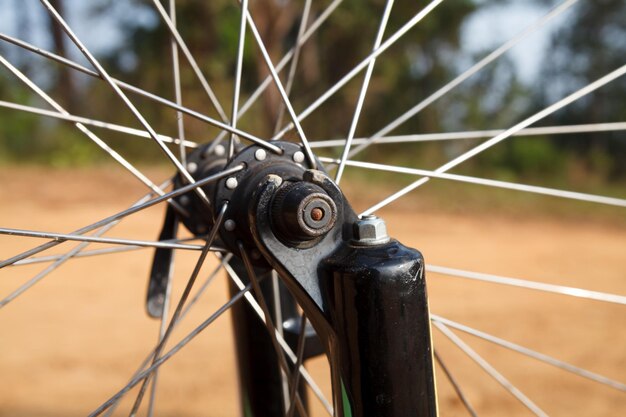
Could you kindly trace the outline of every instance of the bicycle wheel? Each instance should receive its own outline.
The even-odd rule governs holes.
[[[91,142],[118,163],[91,169],[58,170],[7,164],[2,169],[2,266],[0,317],[0,368],[6,371],[0,400],[7,415],[123,414],[138,406],[141,413],[234,415],[247,405],[236,393],[234,350],[226,321],[217,319],[233,305],[248,303],[257,316],[268,318],[264,300],[248,297],[254,283],[239,282],[216,231],[229,220],[211,194],[192,184],[224,183],[238,172],[237,166],[207,166],[202,178],[196,177],[198,150],[208,142],[207,152],[224,159],[243,155],[243,145],[254,144],[266,159],[285,138],[299,144],[294,163],[322,164],[361,215],[376,214],[385,219],[391,236],[425,253],[431,305],[439,406],[441,415],[621,415],[626,408],[622,321],[624,316],[624,197],[571,191],[447,172],[510,141],[546,141],[544,135],[624,130],[623,122],[533,127],[580,100],[622,82],[626,66],[604,68],[598,78],[575,86],[538,111],[500,109],[501,118],[486,114],[506,129],[441,133],[428,130],[434,104],[457,112],[454,91],[534,33],[586,8],[580,1],[563,1],[450,79],[434,79],[429,91],[416,87],[424,73],[435,72],[433,62],[414,62],[398,75],[385,58],[408,55],[448,19],[460,25],[455,9],[474,10],[475,3],[451,4],[438,0],[413,4],[375,3],[366,6],[346,1],[224,4],[179,3],[189,21],[176,23],[174,1],[168,10],[156,0],[140,10],[151,23],[137,25],[135,34],[152,33],[154,52],[175,63],[157,68],[141,67],[147,48],[117,60],[95,52],[83,38],[88,29],[66,22],[73,9],[56,11],[64,2],[43,1],[25,11],[50,18],[54,33],[80,48],[61,57],[4,32],[0,36],[8,45],[0,60],[4,68],[2,113],[30,133],[67,135],[67,153],[60,153],[63,143],[49,148],[57,163],[84,156],[71,137]],[[147,247],[175,254],[175,269],[166,256],[166,271],[184,279],[166,279],[156,310],[160,322],[144,319],[145,279],[154,254]],[[312,415],[332,413],[332,389],[323,358],[308,361],[301,378],[308,388]],[[161,233],[164,205],[181,216],[209,212],[215,223],[196,222],[175,234]],[[85,105],[62,97],[64,78],[58,67],[84,74]],[[214,51],[215,61],[205,65],[201,46],[186,44],[195,29],[211,31],[212,41],[225,45]],[[284,335],[270,338],[287,360],[299,364],[297,342],[289,347]],[[204,305],[198,302],[206,287],[225,269],[235,283],[229,300],[223,300],[228,282],[213,282]],[[143,157],[160,149],[170,167],[137,168]],[[376,74],[381,67],[406,87],[403,97],[385,95],[398,86]],[[284,376],[285,411],[298,403],[288,374]],[[570,220],[532,214],[538,206],[569,213],[574,206]],[[162,357],[153,365],[160,373],[144,373],[156,348]],[[493,215],[510,204],[522,206],[511,215]],[[445,140],[437,153],[423,141]],[[426,57],[444,54],[457,37]],[[171,92],[149,93],[168,80]],[[144,381],[148,381],[143,402],[137,399]],[[43,61],[28,61],[33,53],[44,57]],[[535,195],[530,200],[517,197],[518,193]],[[42,117],[60,121],[42,125]],[[319,389],[310,373],[322,380]],[[208,275],[206,284],[194,280]],[[183,197],[194,198],[191,207]]]

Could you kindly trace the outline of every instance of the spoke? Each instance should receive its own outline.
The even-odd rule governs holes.
[[[320,402],[331,417],[334,416],[333,407],[324,396],[321,390],[304,366],[300,366],[299,370],[302,376]],[[278,342],[293,365],[297,362],[297,357],[291,348],[277,330],[276,332],[276,337]],[[257,302],[251,294],[245,294],[246,301],[247,301],[261,321],[265,322],[265,317],[263,311]],[[231,279],[239,289],[245,288],[242,281],[229,264],[223,265]]]
[[[72,41],[79,49],[85,57],[93,66],[133,115],[149,134],[152,139],[156,142],[165,155],[175,166],[188,183],[192,184],[196,181],[187,170],[158,136],[152,127],[120,88],[112,79],[99,62],[86,48],[74,33],[66,22],[48,1],[50,0],[39,0]],[[194,191],[200,198],[206,206],[210,208],[211,204],[204,191],[200,188],[195,188]]]
[[[487,341],[537,360],[590,380],[603,384],[626,393],[626,384],[611,379],[560,360],[525,347],[464,325],[433,314],[431,317],[432,320]]]
[[[603,196],[556,189],[544,187],[474,177],[455,174],[441,173],[434,171],[380,164],[366,162],[352,161],[346,161],[347,165],[366,169],[393,172],[420,176],[430,178],[444,179],[453,181],[483,185],[496,188],[500,188],[545,195],[580,201],[596,203],[613,206],[626,207],[626,199]],[[339,161],[335,159],[320,157],[320,161],[338,165]]]
[[[167,200],[186,193],[197,187],[203,186],[211,182],[215,181],[239,171],[243,169],[243,164],[226,170],[207,177],[192,184],[187,185],[161,196],[155,198],[142,204],[132,206],[129,208],[92,224],[76,230],[68,236],[75,236],[80,235],[102,227],[110,223],[150,207]],[[63,240],[53,240],[37,247],[21,253],[0,263],[0,268],[10,265],[53,247],[63,242]]]
[[[168,16],[166,11],[158,0],[153,0],[153,3],[163,21],[166,25],[176,43],[188,61],[192,69],[212,103],[224,123],[228,123],[228,119],[218,100],[199,67],[195,59],[189,50],[186,44],[180,35],[173,22]]]
[[[234,89],[233,98],[231,124],[233,128],[237,127],[240,90],[242,73],[244,51],[246,31],[246,15],[248,11],[248,0],[242,0],[238,47]],[[231,159],[235,152],[235,144],[236,136],[231,132],[228,150],[228,158]]]
[[[143,248],[138,246],[135,247],[131,246],[116,246],[118,247],[113,247],[80,252],[73,256],[72,259],[87,257],[134,251]],[[34,257],[16,262],[10,266],[20,266],[41,263],[53,262],[62,258],[66,255],[50,255],[48,256]],[[165,240],[164,242],[171,243],[169,242],[176,243],[182,242],[185,240]]]
[[[347,138],[338,167],[335,178],[335,182],[339,185],[343,173],[350,150],[351,144],[355,134],[365,98],[373,71],[376,60],[374,57],[368,64],[357,102]],[[373,51],[376,51],[380,46],[394,2],[393,0],[387,0],[386,6],[384,11],[375,41]]]
[[[626,296],[589,290],[573,287],[551,284],[508,277],[474,272],[429,264],[425,267],[427,271],[443,275],[452,276],[481,281],[535,290],[552,293],[573,297],[577,297],[592,300],[622,305],[626,305]]]
[[[0,107],[1,107],[34,114],[58,119],[79,124],[88,125],[109,130],[149,139],[150,137],[144,130],[136,129],[125,126],[115,124],[87,118],[69,114],[64,114],[59,112],[42,109],[35,107],[14,103],[4,101],[0,100]],[[198,147],[197,143],[189,140],[182,140],[161,134],[157,134],[163,142],[178,144],[185,147],[195,148]]]
[[[0,309],[18,297],[32,287],[59,267],[68,260],[78,255],[85,247],[89,245],[89,242],[83,242],[64,255],[59,256],[55,262],[44,269],[19,287],[3,299],[0,302]],[[119,222],[113,222],[104,227],[93,235],[97,237],[102,235],[115,226]]]
[[[347,74],[330,88],[314,102],[305,109],[298,117],[298,121],[302,121],[333,95],[353,78],[368,65],[371,60],[375,59],[384,52],[410,30],[440,4],[444,1],[442,0],[432,0],[429,4],[406,23],[392,35],[378,48],[356,66]],[[278,139],[282,137],[294,127],[292,122],[284,128],[272,139]]]
[[[376,133],[365,143],[354,149],[348,156],[352,157],[367,147],[377,138],[384,136],[417,114],[425,108],[445,95],[469,78],[497,59],[528,36],[536,31],[551,20],[565,11],[575,4],[579,0],[566,0],[547,14],[495,50],[444,86],[432,94]]]
[[[209,235],[191,275],[181,296],[167,328],[156,348],[154,353],[152,365],[158,360],[169,338],[174,327],[180,316],[199,273],[211,249],[211,246],[215,240],[218,232],[223,222],[228,205],[228,202],[224,202],[221,207],[212,229]],[[149,382],[150,382],[150,376],[144,380],[138,393],[130,415],[133,416],[137,414]]]
[[[286,92],[288,97],[291,93],[299,61],[300,52],[302,44],[301,41],[305,32],[311,8],[312,0],[305,0],[305,3],[300,23],[298,32],[293,50],[293,55],[289,69],[287,80],[285,87]],[[282,125],[284,116],[285,106],[281,103],[279,106],[278,114],[274,129],[274,134],[277,133]],[[277,65],[277,72],[279,71]]]
[[[547,417],[547,414],[541,409],[506,378],[500,373],[496,369],[452,332],[449,328],[439,321],[433,321],[434,326],[438,328],[442,333],[460,349],[476,363],[489,375],[505,388],[507,391],[517,399],[534,414],[539,417]]]
[[[206,320],[191,332],[169,351],[159,358],[149,367],[130,380],[131,381],[108,400],[90,414],[89,417],[95,417],[101,414],[115,403],[129,391],[139,383],[147,378],[157,369],[179,351],[194,338],[237,302],[252,289],[252,285],[248,284],[233,297]]]
[[[282,304],[279,278],[276,270],[272,269],[271,272],[271,277],[272,293],[274,300],[274,316],[277,323],[284,323],[282,311]],[[284,409],[287,410],[289,406],[289,383],[288,376],[284,373],[281,372],[281,385]],[[277,331],[280,336],[284,336],[284,326],[277,326]]]
[[[478,417],[477,414],[469,402],[466,396],[463,392],[460,386],[440,356],[437,350],[434,350],[434,356],[437,362],[440,366],[449,381],[453,387],[458,397],[468,412],[472,417]]]
[[[90,130],[80,123],[75,123],[75,126],[85,135],[123,167],[134,176],[153,191],[161,196],[165,193],[158,187],[140,171],[118,153],[110,147],[102,140]],[[1,54],[0,56],[0,62],[12,73],[52,107],[58,112],[69,117],[69,113],[59,104],[14,66],[7,61]],[[185,210],[177,204],[172,204],[180,214],[188,214]]]
[[[158,337],[158,344],[164,339],[171,296],[171,290],[173,278],[174,264],[174,258],[172,255],[169,268],[169,274],[167,278],[167,282],[162,311],[160,319],[160,323]],[[152,379],[151,389],[149,397],[148,412],[148,417],[153,417],[157,386],[158,376],[158,370],[156,370]],[[178,230],[178,220],[175,220],[174,230]]]
[[[316,161],[305,134],[279,77],[259,33],[259,32],[248,10],[245,13],[248,24],[256,41],[258,47],[264,59],[266,65],[282,98],[284,104],[291,118],[303,146],[311,168],[316,170],[317,166]]]
[[[180,75],[180,66],[179,61],[178,46],[175,39],[172,37],[171,44],[172,66],[176,105],[182,105],[182,95]],[[180,161],[185,167],[187,164],[186,150],[183,145],[185,138],[185,134],[183,114],[178,110],[176,114],[177,122],[178,135],[180,139],[179,146]],[[170,17],[173,27],[176,28],[176,0],[169,0],[169,7]],[[149,411],[149,417],[153,414]]]
[[[302,45],[311,37],[335,10],[340,5],[343,0],[334,0],[320,15],[312,24],[302,37],[299,44]],[[272,82],[272,78],[269,74],[249,97],[239,110],[238,114],[238,118],[241,118],[253,105]],[[276,67],[277,72],[281,72],[294,56],[295,48],[291,48],[283,57]],[[222,131],[213,142],[214,146],[220,143],[224,138],[226,134]]]
[[[0,228],[0,235],[3,235],[52,239],[61,243],[65,241],[74,241],[111,244],[157,248],[181,249],[186,250],[202,250],[203,245],[195,245],[175,243],[168,243],[161,241],[149,241],[128,239],[88,236],[73,234],[66,234],[50,232],[36,231],[22,229]],[[216,251],[224,251],[223,248],[212,247],[211,250]]]
[[[372,141],[371,145],[378,144],[413,143],[419,142],[457,140],[478,139],[487,139],[502,133],[506,130],[500,129],[498,130],[468,131],[444,133],[417,134],[407,135],[385,136]],[[611,123],[602,123],[575,125],[538,127],[522,129],[511,136],[538,136],[560,134],[601,132],[623,131],[626,130],[626,122],[613,122]],[[311,148],[343,147],[346,143],[346,139],[334,139],[332,140],[323,140],[311,142]],[[362,144],[367,142],[370,138],[354,138],[352,144]]]
[[[273,322],[270,311],[268,307],[252,264],[249,258],[246,250],[241,242],[238,242],[238,246],[239,252],[245,266],[247,274],[253,286],[258,303],[262,310],[265,318],[264,323],[267,329],[279,363],[282,371],[286,376],[289,372],[289,368],[283,351],[280,346],[276,335],[278,334],[277,329]],[[300,397],[296,390],[295,399],[295,403],[301,415],[307,415]],[[296,363],[296,372],[299,367]]]
[[[508,138],[514,134],[579,99],[601,87],[620,77],[626,73],[626,64],[571,94],[519,123],[500,134],[490,139],[462,154],[435,170],[436,173],[443,173],[470,159],[476,155]],[[430,178],[426,177],[412,183],[373,206],[365,211],[361,215],[371,214],[377,210],[400,198],[415,189],[428,182]]]
[[[214,269],[202,285],[201,285],[196,294],[187,304],[181,314],[177,322],[174,326],[174,329],[180,323],[191,309],[198,301],[201,296],[205,291],[217,275],[223,268],[225,263],[227,263],[231,258],[233,254],[229,254],[225,255],[218,266]],[[154,355],[154,350],[152,350],[144,359],[131,378],[131,379],[137,377],[145,367],[149,365]],[[119,401],[114,401],[114,403],[109,407],[104,415],[108,417],[112,415],[119,404]]]
[[[129,252],[141,249],[145,247],[133,246],[116,246],[99,249],[96,249],[87,251],[82,250],[71,258],[79,258],[96,256],[120,253]],[[65,256],[65,254],[60,255],[51,255],[31,258],[16,262],[9,266],[21,266],[42,263],[53,262],[58,260]],[[167,243],[182,243],[197,240],[202,238],[194,236],[195,237],[191,237],[180,239],[171,239],[161,240],[158,242]],[[115,222],[111,224],[117,224]]]
[[[219,121],[198,112],[182,106],[164,98],[113,78],[111,78],[113,82],[121,88],[181,112],[194,118],[216,127],[224,131],[236,134],[238,137],[246,139],[270,150],[275,153],[281,154],[282,150],[269,142],[248,133],[238,129],[234,129],[228,124]],[[95,78],[104,79],[100,74],[72,61],[31,45],[22,41],[0,33],[0,38],[30,51],[41,55],[47,58],[68,66]]]
[[[299,384],[300,374],[299,369],[303,363],[303,359],[306,337],[305,338],[307,318],[303,313],[301,320],[297,345],[297,358],[294,369],[291,376],[291,384],[289,396],[289,408],[287,413],[287,417],[293,417],[295,410],[295,399]]]

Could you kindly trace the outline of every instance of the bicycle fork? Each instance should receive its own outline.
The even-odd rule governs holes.
[[[229,160],[216,164],[215,159],[209,162],[220,169],[244,167],[237,172],[205,190],[216,207],[228,201],[224,222],[220,227],[220,240],[235,256],[265,270],[274,269],[315,329],[317,343],[329,359],[333,386],[335,415],[339,417],[437,417],[437,407],[430,324],[423,258],[419,252],[389,238],[383,221],[373,216],[358,217],[338,187],[324,172],[307,165],[299,146],[286,142],[274,142],[283,152],[279,154],[267,153],[256,145],[242,149]],[[285,412],[283,407],[269,406],[247,411],[257,417],[272,417]],[[262,398],[269,387],[254,388],[258,380],[246,385],[247,398]],[[257,334],[242,334],[235,323],[237,337],[251,341],[253,348]],[[198,221],[181,219],[191,229],[200,229]],[[214,172],[207,168],[199,171],[197,180]],[[182,206],[197,207],[201,204],[178,199]],[[245,356],[239,368],[250,365]],[[199,149],[195,154],[206,155],[206,149]],[[207,230],[213,225],[205,224],[201,229]],[[291,319],[296,313],[290,306]]]

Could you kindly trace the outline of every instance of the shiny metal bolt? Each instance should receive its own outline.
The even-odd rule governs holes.
[[[266,159],[267,154],[265,150],[263,149],[257,149],[255,152],[255,159],[259,161],[262,161]]]
[[[222,156],[225,155],[226,151],[226,148],[222,145],[218,145],[214,147],[213,153],[218,156]]]
[[[293,158],[294,162],[298,163],[302,163],[305,159],[305,156],[303,152],[299,151],[298,151],[294,153]]]
[[[234,189],[237,187],[238,183],[237,179],[235,177],[231,177],[227,179],[225,184],[228,189]]]
[[[194,162],[189,162],[187,165],[187,171],[191,174],[195,173],[197,171],[198,167],[198,165]]]
[[[354,237],[353,244],[366,246],[387,243],[390,239],[387,233],[385,221],[384,220],[373,215],[367,215],[362,217],[354,223]]]
[[[236,226],[236,225],[235,221],[231,219],[227,219],[224,223],[224,229],[227,231],[231,232],[235,230]]]

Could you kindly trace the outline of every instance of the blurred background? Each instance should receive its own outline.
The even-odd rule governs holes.
[[[534,33],[502,57],[392,131],[393,135],[466,131],[506,128],[620,66],[626,53],[626,4],[619,0],[582,1]],[[467,0],[446,2],[378,60],[356,136],[370,136],[539,18],[559,2],[544,0]],[[512,138],[462,165],[461,172],[500,179],[536,183],[585,191],[602,189],[623,195],[626,178],[626,142],[622,131]],[[92,1],[56,0],[51,3],[65,15],[78,34],[115,77],[173,100],[169,35],[150,2],[97,0]],[[368,8],[355,0],[345,0],[321,30],[302,48],[300,66],[291,95],[296,111],[303,109],[369,53],[385,2],[374,0]],[[4,109],[0,114],[0,164],[35,163],[59,167],[108,163],[107,156],[83,137],[71,124]],[[217,0],[209,2],[178,0],[177,11],[180,31],[225,108],[230,108],[238,33],[238,11],[231,1]],[[66,107],[70,113],[138,127],[131,114],[117,103],[106,84],[1,41],[0,52]],[[1,0],[0,31],[84,64],[81,55],[35,0]],[[571,125],[622,121],[626,106],[626,80],[622,78],[541,121],[540,126]],[[251,1],[252,11],[275,63],[279,61],[295,41],[302,7],[301,1]],[[382,153],[386,163],[432,168],[475,144],[475,140],[374,146],[359,154],[359,159],[378,160]],[[358,76],[303,123],[311,140],[346,137],[361,82]],[[242,119],[240,126],[262,137],[270,137],[275,130],[281,99],[272,87]],[[145,146],[144,141],[107,132],[106,139],[117,150],[132,161],[143,163],[166,163],[157,146]],[[213,116],[217,115],[181,55],[183,102],[187,106]],[[249,34],[245,55],[242,102],[268,73]],[[0,81],[0,96],[3,100],[44,107],[24,85],[4,71]],[[136,99],[144,114],[160,134],[177,135],[172,110]],[[422,6],[422,2],[400,1],[394,7],[386,34],[391,34]],[[187,137],[200,141],[210,141],[217,132],[209,126],[186,116]],[[319,15],[329,2],[313,2],[312,17]],[[320,154],[340,155],[340,147]]]
[[[156,341],[159,323],[146,317],[143,304],[152,249],[102,256],[88,256],[70,261],[0,311],[0,416],[83,416],[125,384]],[[429,264],[620,294],[626,294],[626,217],[622,208],[433,179],[430,185],[381,210],[392,236],[423,251]],[[489,65],[388,133],[392,135],[435,134],[506,129],[625,64],[626,51],[626,3],[622,0],[580,0]],[[0,107],[0,226],[58,232],[70,231],[125,209],[147,190],[69,123]],[[377,60],[355,137],[370,137],[564,2],[551,0],[446,0]],[[440,273],[428,273],[431,311],[619,381],[626,380],[624,306],[459,279]],[[623,126],[607,132],[514,136],[454,169],[456,173],[626,199],[626,134]],[[174,101],[170,35],[149,0],[50,0],[112,76]],[[161,416],[234,416],[239,412],[229,320],[218,320],[162,369],[156,409]],[[386,1],[345,0],[303,47],[290,97],[298,114],[370,53]],[[624,416],[625,393],[515,354],[487,342],[466,337],[472,346],[551,415]],[[233,0],[176,0],[178,28],[228,115],[232,102],[240,10]],[[105,83],[0,40],[0,54],[75,115],[141,129],[137,122]],[[0,0],[0,32],[92,68],[36,0]],[[481,416],[527,416],[528,410],[438,332],[434,341]],[[495,134],[486,133],[471,139],[371,145],[354,159],[432,170]],[[623,122],[626,114],[626,77],[622,77],[533,125],[549,127]],[[250,0],[251,12],[275,64],[293,46],[301,20],[303,0]],[[357,76],[302,123],[311,142],[346,138],[363,79]],[[158,184],[175,172],[154,142],[94,127],[102,139]],[[367,208],[417,177],[413,176],[347,168],[341,185],[357,210]],[[276,90],[270,87],[239,121],[238,127],[266,139],[288,121]],[[121,223],[110,236],[155,240],[163,221],[163,207],[154,207]],[[172,339],[177,341],[225,302],[226,277],[222,272]],[[253,93],[268,74],[251,34],[247,33],[240,104]],[[217,113],[181,53],[182,102],[187,107],[218,119]],[[138,96],[129,95],[150,123],[161,134],[177,137],[176,112]],[[0,101],[50,108],[5,68],[0,66]],[[49,266],[46,262],[2,269],[0,293],[4,297]],[[385,35],[389,36],[429,2],[422,0],[396,0]],[[439,396],[443,416],[469,415],[438,367]],[[177,299],[197,259],[196,252],[177,251],[173,297]],[[206,123],[184,116],[186,139],[201,143],[213,140],[220,132]],[[0,260],[41,242],[0,235]],[[328,395],[331,389],[324,357],[307,364]],[[309,22],[320,16],[331,0],[314,0]],[[313,149],[322,156],[340,157],[341,146]],[[132,399],[130,394],[115,415],[126,415]],[[205,278],[218,263],[212,258],[201,270]],[[66,253],[70,242],[49,252],[54,255]],[[323,415],[322,407],[313,400],[314,415]],[[89,249],[107,249],[110,245],[92,244]]]

